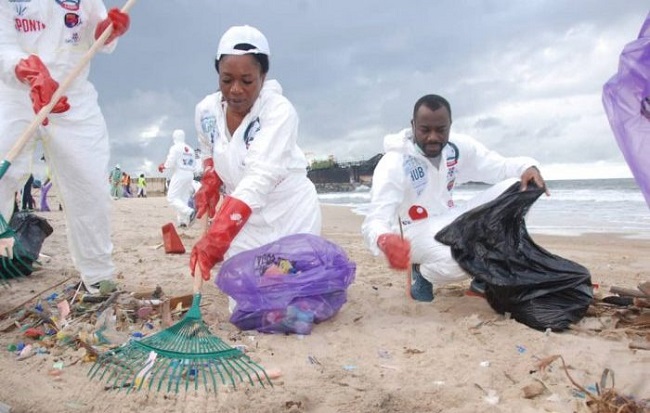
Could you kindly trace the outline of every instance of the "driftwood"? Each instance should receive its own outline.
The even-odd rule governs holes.
[[[164,300],[161,306],[161,323],[162,327],[166,328],[172,325],[173,323],[172,317],[171,314],[170,301],[171,300],[168,299]]]
[[[645,294],[645,295],[650,296],[650,281],[648,281],[641,284],[639,284],[637,288]]]
[[[95,312],[100,313],[102,312],[110,306],[117,298],[123,292],[118,290],[119,291],[115,291],[107,298],[104,301]]]
[[[634,341],[629,343],[628,347],[631,349],[650,350],[650,342],[646,341]]]
[[[650,295],[645,294],[643,291],[639,290],[614,286],[610,286],[610,292],[622,296],[640,298],[646,298],[650,299]]]

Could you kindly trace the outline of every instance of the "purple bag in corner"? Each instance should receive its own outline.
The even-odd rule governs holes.
[[[636,182],[644,195],[647,204],[650,208],[650,164],[648,160],[650,156],[650,121],[650,12],[644,21],[637,39],[627,44],[620,55],[618,72],[607,81],[603,88],[602,100],[612,131]]]
[[[283,333],[310,334],[314,324],[319,323],[334,316],[347,300],[347,288],[355,278],[356,264],[350,261],[342,248],[324,238],[309,234],[294,234],[258,248],[235,255],[223,263],[216,278],[216,284],[224,292],[236,300],[237,304],[229,321],[242,330],[256,330],[267,333]]]

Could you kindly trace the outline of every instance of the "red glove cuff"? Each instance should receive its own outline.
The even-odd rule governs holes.
[[[201,179],[201,184],[206,186],[206,189],[209,189],[210,191],[214,191],[218,192],[222,184],[222,182],[217,173],[212,169],[210,169],[205,171]]]
[[[192,250],[190,261],[190,269],[193,276],[195,269],[199,264],[203,278],[207,280],[210,276],[210,270],[219,262],[223,261],[226,252],[230,246],[232,241],[240,231],[252,213],[251,208],[244,202],[232,197],[226,197],[219,213],[215,218],[208,231],[195,245]]]
[[[396,234],[386,233],[379,236],[377,240],[377,245],[382,252],[386,252],[387,249],[393,248],[398,245],[407,244],[408,246],[408,240],[406,240],[400,236]]]
[[[20,82],[27,84],[31,86],[40,78],[47,78],[51,79],[51,76],[47,68],[38,56],[34,55],[31,55],[26,58],[19,61],[15,68],[15,75]]]
[[[208,169],[209,168],[214,169],[214,163],[213,158],[207,158],[203,160],[203,167],[204,171]]]
[[[35,55],[31,55],[26,58],[19,61],[15,68],[15,72],[17,79],[23,83],[30,85],[30,98],[33,104],[34,113],[37,113],[50,102],[59,85],[51,76],[48,69],[39,57]],[[70,107],[67,101],[67,97],[61,96],[51,110],[52,113],[61,113],[67,111]],[[43,121],[43,126],[48,124],[47,117]]]
[[[218,175],[211,167],[212,159],[209,159],[210,162],[204,171],[201,181],[201,186],[194,196],[197,212],[197,219],[200,219],[207,212],[209,217],[213,217],[216,211],[216,207],[220,198],[220,190],[222,182]],[[207,164],[204,161],[204,166]]]
[[[190,272],[192,276],[195,276],[196,266],[198,265],[202,277],[205,281],[209,281],[211,277],[211,273],[210,268],[205,267],[205,263],[208,262],[208,257],[205,256],[205,253],[201,253],[206,249],[205,242],[202,238],[193,248],[191,253],[190,262]]]

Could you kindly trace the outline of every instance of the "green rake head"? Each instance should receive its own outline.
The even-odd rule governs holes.
[[[0,284],[7,287],[9,279],[17,278],[31,274],[34,270],[30,262],[25,261],[23,258],[28,256],[28,253],[15,238],[15,232],[0,214],[0,248],[3,248],[2,255],[0,255]]]
[[[139,340],[131,340],[116,349],[100,355],[88,373],[91,379],[96,378],[107,383],[107,389],[124,389],[128,392],[143,389],[178,393],[181,388],[187,391],[193,388],[196,392],[201,386],[208,392],[218,390],[219,386],[230,385],[236,388],[239,383],[259,384],[263,387],[267,384],[272,384],[264,369],[239,350],[229,346],[217,337],[211,334],[207,326],[202,320],[199,307],[201,294],[194,294],[192,306],[180,322],[149,337]]]

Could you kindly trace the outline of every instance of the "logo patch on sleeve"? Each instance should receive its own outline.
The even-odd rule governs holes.
[[[66,13],[64,17],[64,22],[66,27],[71,28],[75,27],[76,26],[80,23],[80,19],[78,14],[74,13]]]
[[[427,210],[423,207],[418,205],[414,205],[409,208],[408,213],[409,217],[414,221],[420,220],[424,219],[428,217],[428,214]]]

